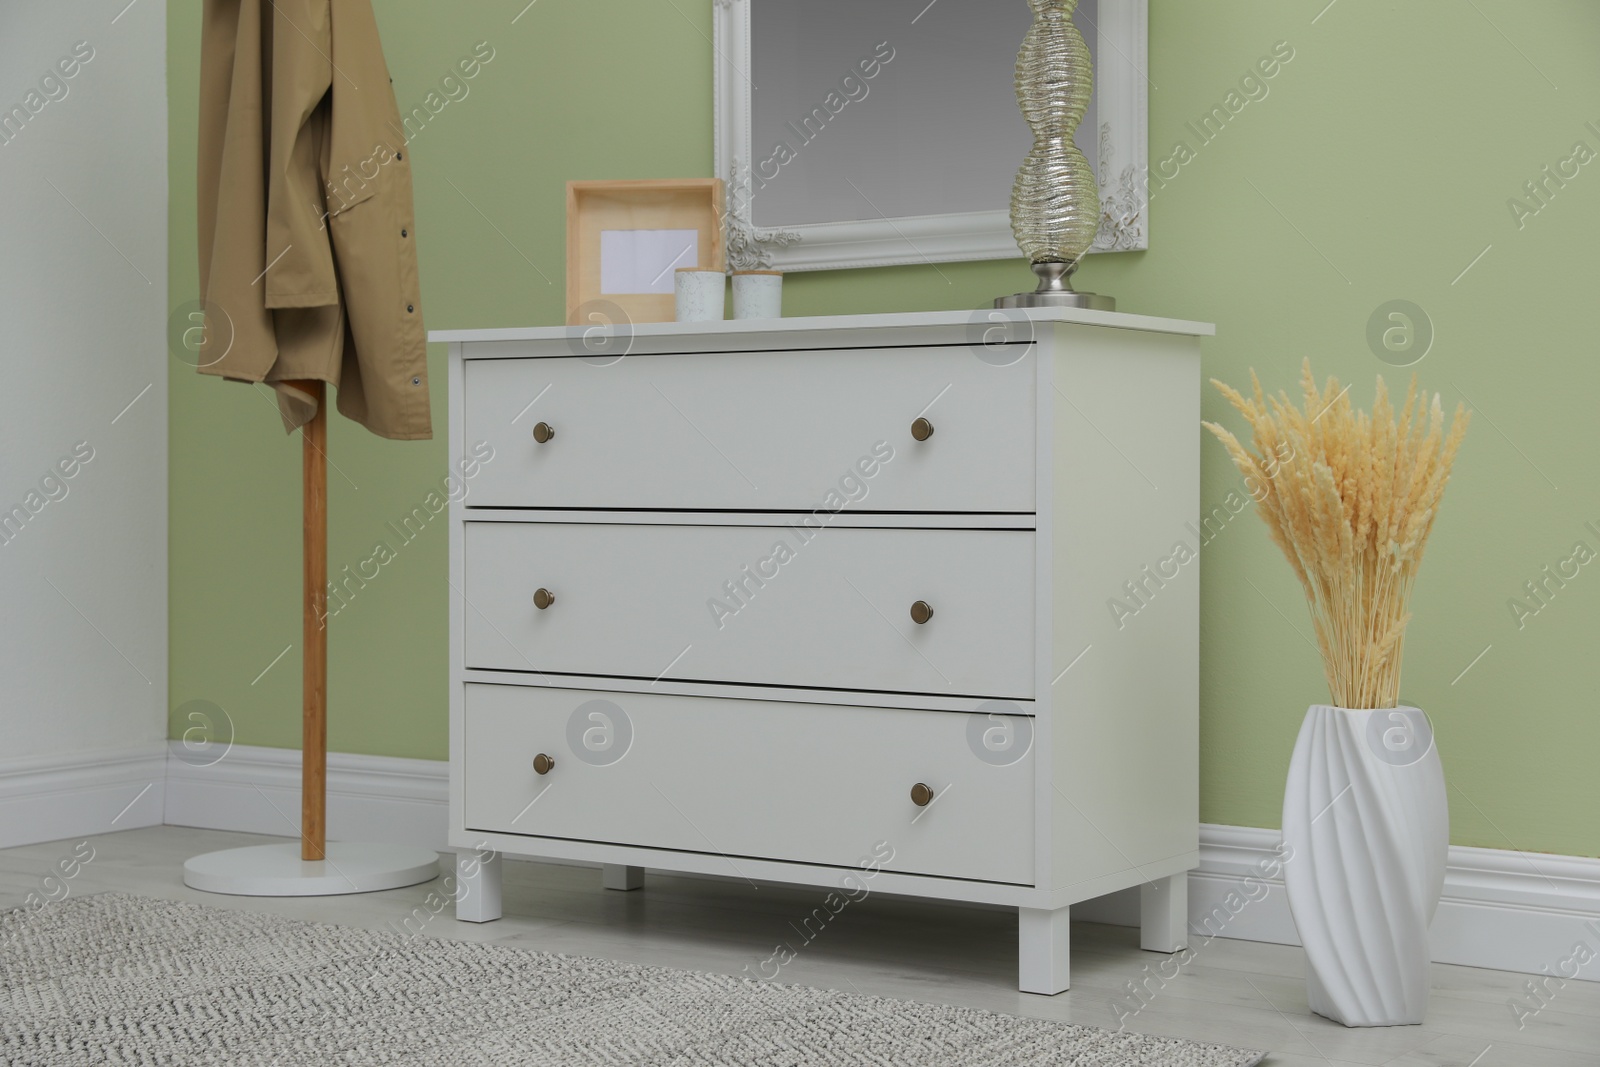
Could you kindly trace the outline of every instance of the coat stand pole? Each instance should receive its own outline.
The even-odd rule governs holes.
[[[327,418],[322,382],[301,382],[317,401],[317,414],[302,430],[302,508],[303,514],[302,595],[303,731],[300,842],[243,847],[192,857],[184,866],[184,884],[203,891],[246,896],[323,896],[377,891],[417,884],[437,877],[438,857],[434,850],[416,845],[367,842],[326,842],[327,629],[325,607],[327,584]],[[288,817],[276,803],[270,805],[281,816]]]
[[[327,636],[325,608],[327,581],[327,499],[326,418],[322,383],[316,383],[318,407],[315,417],[303,428],[302,466],[303,514],[302,581],[303,689],[301,859],[307,862],[326,859],[326,760]]]

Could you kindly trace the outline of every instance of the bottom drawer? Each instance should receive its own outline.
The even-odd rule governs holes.
[[[854,867],[886,842],[894,857],[880,866],[896,872],[1020,884],[1033,884],[1032,720],[1027,717],[475,684],[465,691],[464,829],[592,841],[730,856],[758,858]],[[933,790],[932,802],[918,807],[910,795],[918,782]],[[541,753],[554,764],[542,775],[534,767]]]

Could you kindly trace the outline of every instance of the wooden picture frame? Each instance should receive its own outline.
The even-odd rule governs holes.
[[[632,322],[674,321],[673,271],[677,267],[725,270],[724,229],[724,182],[717,178],[608,180],[571,181],[567,182],[566,324],[583,325],[590,321],[586,305],[610,304],[615,307],[589,307],[609,323],[616,320],[616,308]]]

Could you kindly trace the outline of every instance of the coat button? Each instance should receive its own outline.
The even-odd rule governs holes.
[[[405,239],[408,235],[408,231],[403,228],[400,232],[401,237]]]
[[[410,313],[414,312],[414,305],[408,304],[406,308],[407,312]]]
[[[422,383],[420,377],[413,377],[411,381],[414,386],[418,386]]]

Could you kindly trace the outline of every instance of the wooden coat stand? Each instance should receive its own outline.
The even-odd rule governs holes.
[[[302,510],[303,514],[302,619],[303,645],[301,858],[306,861],[325,860],[326,825],[327,628],[324,615],[327,583],[327,424],[323,383],[312,383],[318,410],[302,431]]]
[[[316,416],[302,429],[302,603],[303,705],[301,825],[299,842],[238,848],[192,857],[184,866],[184,882],[192,888],[224,894],[260,896],[309,896],[345,894],[397,888],[430,880],[438,875],[438,856],[432,849],[415,845],[372,842],[326,842],[327,630],[324,610],[327,586],[327,419],[323,382],[301,382],[317,403]]]

